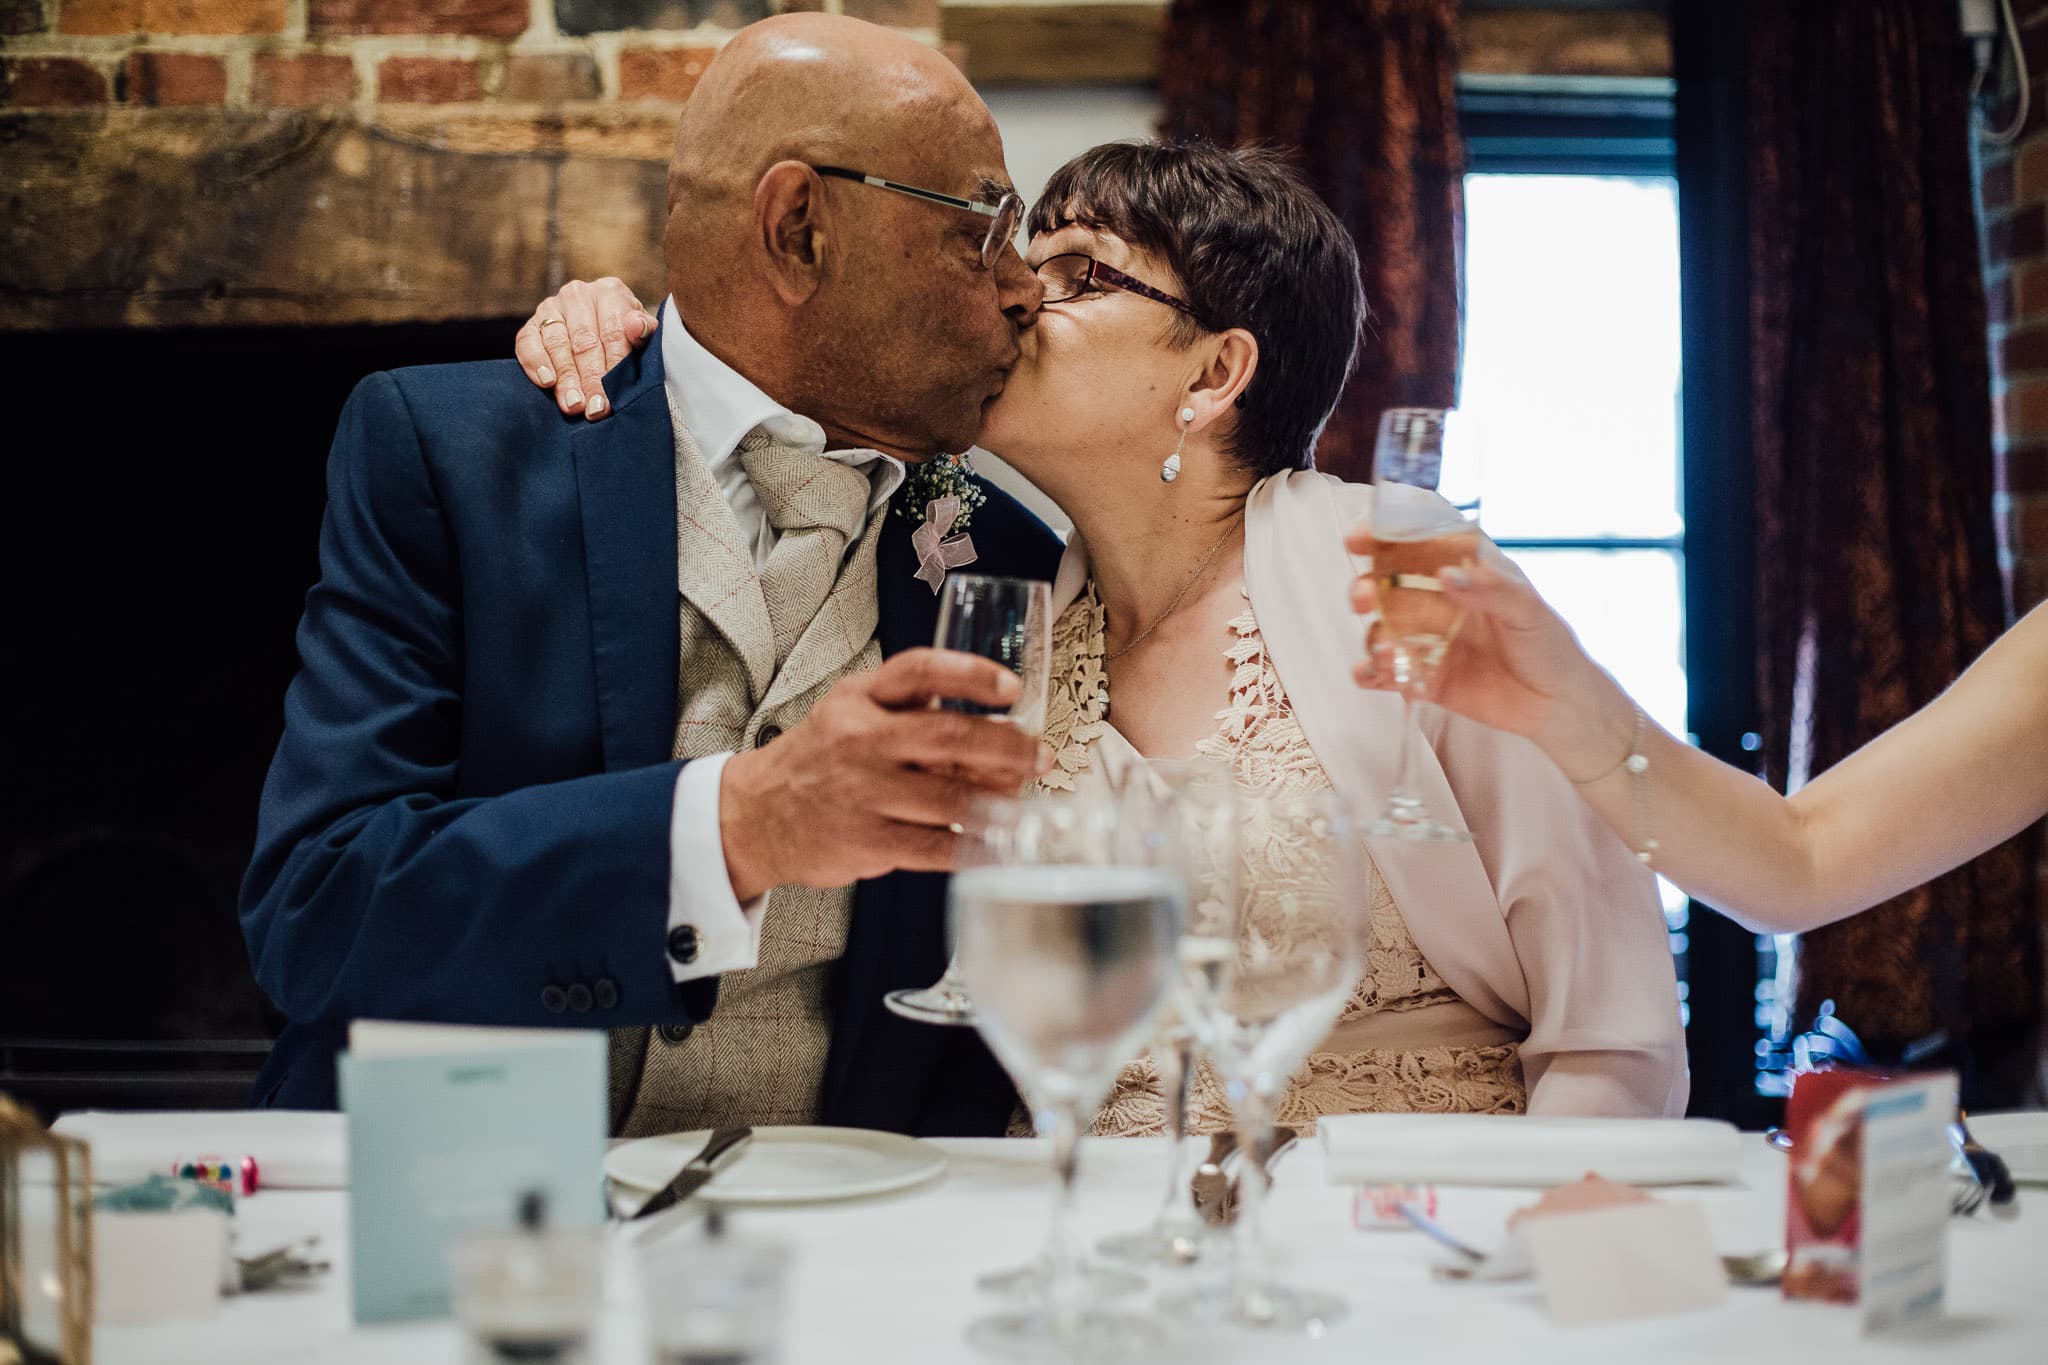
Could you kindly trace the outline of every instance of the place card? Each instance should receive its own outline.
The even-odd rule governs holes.
[[[1722,1304],[1728,1293],[1728,1281],[1703,1210],[1695,1202],[1645,1200],[1616,1206],[1521,1218],[1514,1234],[1525,1241],[1553,1321],[1566,1327],[1708,1309]]]
[[[213,1318],[218,1308],[229,1251],[229,1218],[215,1208],[192,1207],[174,1210],[128,1211],[96,1209],[93,1217],[94,1317],[101,1323],[138,1324]]]
[[[340,1090],[347,1117],[354,1319],[364,1323],[448,1316],[453,1306],[447,1247],[463,1232],[512,1227],[523,1194],[539,1191],[553,1226],[594,1227],[603,1221],[601,1170],[606,1140],[606,1036],[595,1030],[526,1030],[359,1021],[350,1028],[350,1049],[340,1057]]]
[[[1792,1140],[1787,1207],[1785,1297],[1857,1305],[1865,1331],[1881,1331],[1939,1313],[1944,1303],[1953,1152],[1948,1130],[1956,1112],[1957,1082],[1953,1072],[1893,1079],[1848,1070],[1800,1074],[1788,1104],[1786,1126]]]

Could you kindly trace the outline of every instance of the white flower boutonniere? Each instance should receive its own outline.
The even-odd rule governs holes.
[[[975,510],[985,502],[986,494],[973,480],[973,469],[967,455],[938,456],[921,464],[907,466],[907,479],[893,501],[896,514],[920,523],[911,535],[919,566],[914,575],[938,593],[948,570],[972,563],[977,557],[971,538],[964,533]]]

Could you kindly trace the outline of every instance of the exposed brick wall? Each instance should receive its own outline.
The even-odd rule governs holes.
[[[1991,333],[2001,562],[2006,569],[2015,616],[2048,600],[2048,0],[2014,0],[2030,75],[2030,110],[2020,138],[2008,149],[1981,142],[1980,198],[1985,224],[1985,272]],[[2015,96],[2008,95],[1988,111],[1987,126],[2008,127],[2017,111]],[[2041,867],[2042,905],[2048,909],[2048,862]]]
[[[716,49],[732,31],[767,14],[788,10],[830,10],[900,27],[935,40],[940,21],[940,0],[0,0],[0,109],[73,108],[98,104],[144,106],[209,104],[231,109],[349,105],[362,114],[382,105],[459,105],[516,116],[512,106],[606,106],[620,102],[679,103]]]

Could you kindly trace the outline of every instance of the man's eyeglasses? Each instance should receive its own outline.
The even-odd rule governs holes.
[[[1084,254],[1068,253],[1049,258],[1035,268],[1043,287],[1043,304],[1053,304],[1069,300],[1092,290],[1115,288],[1164,304],[1190,316],[1195,316],[1193,308],[1187,303]]]
[[[892,181],[852,169],[833,166],[813,165],[812,169],[821,175],[844,179],[885,189],[942,205],[967,211],[993,219],[979,250],[982,268],[993,270],[1005,246],[1013,243],[1023,219],[1026,207],[1022,198],[1013,191],[1004,193],[996,204],[990,204]]]

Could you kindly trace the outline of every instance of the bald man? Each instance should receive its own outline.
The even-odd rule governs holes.
[[[843,17],[793,14],[744,29],[710,65],[684,111],[671,167],[665,247],[670,289],[658,344],[625,361],[579,408],[611,415],[596,426],[562,413],[509,362],[392,371],[367,378],[347,404],[332,451],[319,580],[307,599],[283,736],[265,787],[241,916],[257,978],[289,1020],[258,1086],[260,1104],[331,1108],[346,1022],[365,1017],[610,1028],[613,1131],[634,1134],[731,1124],[826,1122],[927,1134],[1001,1133],[1016,1097],[973,1033],[903,1023],[881,1007],[885,991],[930,983],[945,967],[942,897],[960,815],[978,791],[1013,792],[1046,762],[1038,740],[1002,722],[929,707],[939,697],[1001,707],[1017,679],[989,661],[931,650],[935,596],[917,574],[910,522],[889,512],[908,465],[969,446],[1035,318],[1040,288],[1013,246],[1018,214],[993,118],[951,64],[923,45]],[[1060,547],[1047,530],[997,489],[971,522],[977,572],[1050,578]]]

